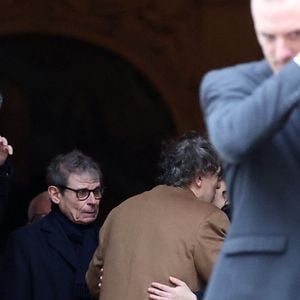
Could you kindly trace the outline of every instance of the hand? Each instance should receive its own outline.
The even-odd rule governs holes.
[[[11,145],[8,145],[8,142],[6,138],[2,136],[0,136],[0,165],[3,165],[5,162],[8,156],[13,154],[13,149]]]
[[[197,300],[197,298],[186,284],[186,283],[174,277],[169,277],[170,282],[176,286],[174,287],[170,287],[170,286],[155,282],[152,283],[150,288],[148,288],[149,298],[149,299],[158,300]]]
[[[100,272],[99,276],[100,274],[99,280],[98,287],[101,288],[103,277],[103,268],[102,268],[98,271]]]

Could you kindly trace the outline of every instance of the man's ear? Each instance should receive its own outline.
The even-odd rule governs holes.
[[[200,188],[202,184],[202,180],[201,176],[197,176],[199,177],[196,177],[195,182],[196,186],[199,188]]]
[[[60,190],[57,188],[59,187],[53,186],[49,186],[48,188],[48,192],[52,202],[56,204],[59,204],[60,202],[60,195],[61,197]]]
[[[196,198],[200,199],[202,192],[202,180],[201,176],[199,176],[195,178],[194,179],[189,186],[189,189],[193,192],[196,197]]]

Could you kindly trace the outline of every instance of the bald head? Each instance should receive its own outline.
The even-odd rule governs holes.
[[[256,13],[258,12],[262,12],[266,10],[270,12],[274,12],[282,10],[293,11],[299,9],[300,9],[300,1],[298,0],[251,0],[251,8],[252,14],[255,18]]]
[[[299,1],[297,0],[251,0],[251,4],[256,3],[272,4],[277,3],[281,4],[284,3],[296,3]]]
[[[51,211],[51,201],[50,199],[47,191],[46,191],[39,194],[31,200],[30,205],[29,203],[27,214],[29,224],[30,223],[32,222],[40,219],[46,215]]]
[[[255,29],[257,37],[265,57],[269,63],[274,72],[280,71],[300,50],[300,0],[251,0],[251,10]]]

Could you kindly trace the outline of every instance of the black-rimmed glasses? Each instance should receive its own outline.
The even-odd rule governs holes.
[[[102,188],[99,186],[92,190],[85,188],[79,189],[75,189],[65,186],[59,186],[59,188],[66,189],[75,192],[77,197],[79,201],[83,201],[87,199],[90,195],[91,191],[96,199],[98,200],[102,198],[103,192],[103,188]]]

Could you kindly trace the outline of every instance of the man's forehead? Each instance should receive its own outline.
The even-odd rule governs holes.
[[[97,174],[93,172],[78,172],[74,173],[70,173],[68,178],[68,182],[76,182],[81,183],[98,182],[100,181],[99,178],[98,174]]]
[[[276,34],[284,34],[289,33],[300,30],[300,1],[290,0],[252,0],[252,14],[256,31],[260,31],[265,33]]]
[[[277,12],[289,11],[290,12],[296,11],[300,9],[300,1],[298,0],[251,0],[251,5],[252,13],[255,12],[263,12],[261,11],[271,14],[273,14]]]
[[[251,0],[251,5],[272,5],[270,6],[277,5],[294,5],[298,4],[299,1],[297,0]]]

